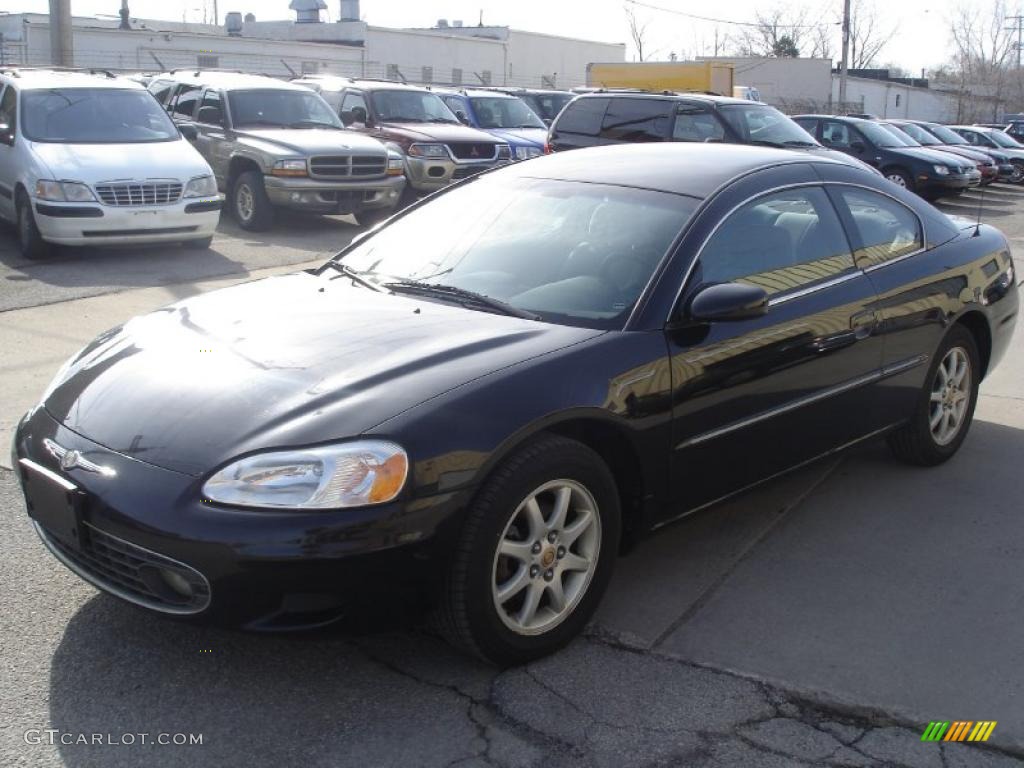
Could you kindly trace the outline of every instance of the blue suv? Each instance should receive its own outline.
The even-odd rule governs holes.
[[[513,160],[523,160],[542,155],[548,132],[544,123],[528,105],[516,96],[489,90],[456,89],[432,89],[463,123],[491,134],[508,143],[511,147]]]

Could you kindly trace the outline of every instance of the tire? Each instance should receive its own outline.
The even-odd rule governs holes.
[[[212,244],[213,238],[212,236],[202,238],[189,240],[183,242],[182,244],[184,248],[192,250],[205,250],[210,248]]]
[[[19,193],[16,203],[16,227],[20,252],[25,258],[33,260],[43,259],[49,255],[51,250],[50,244],[43,239],[39,231],[34,218],[31,202],[24,192]]]
[[[616,482],[600,457],[585,445],[559,436],[544,436],[523,447],[497,467],[485,481],[469,509],[445,583],[442,599],[435,613],[435,625],[450,643],[487,661],[503,667],[527,662],[558,650],[580,633],[595,610],[611,577],[619,543],[621,520]],[[559,497],[569,501],[563,527],[555,524],[552,539],[544,533],[556,512]],[[534,498],[541,513],[531,521],[526,502]],[[562,587],[562,608],[555,603],[555,585]],[[535,610],[527,615],[529,600],[536,595]],[[510,590],[503,601],[499,595],[499,584]],[[499,553],[502,542],[514,556]],[[590,506],[596,506],[589,516],[583,513]]]
[[[912,177],[904,170],[900,168],[889,168],[884,171],[885,178],[894,183],[911,191],[915,191],[915,185]]]
[[[980,377],[979,353],[973,336],[964,326],[956,324],[945,336],[934,357],[910,421],[889,435],[888,443],[896,457],[906,462],[920,466],[934,466],[945,462],[956,453],[969,431],[977,400]],[[967,362],[966,383],[947,389],[942,383],[951,369],[951,363]],[[955,432],[948,434],[950,415],[956,420]],[[938,414],[942,414],[936,428],[931,425]],[[943,399],[933,403],[933,396]]]
[[[1012,162],[1013,172],[1008,181],[1015,184],[1020,184],[1024,183],[1024,163],[1016,162]]]
[[[231,201],[232,211],[240,226],[244,229],[250,231],[264,231],[273,226],[275,215],[273,207],[266,193],[262,174],[257,171],[248,171],[239,175],[232,188]]]
[[[369,229],[386,220],[396,213],[396,208],[377,208],[375,209],[370,209],[359,212],[353,215],[358,224],[362,227]]]

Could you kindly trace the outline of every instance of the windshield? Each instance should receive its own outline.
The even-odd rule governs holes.
[[[861,131],[875,146],[882,147],[894,147],[907,146],[901,141],[879,124],[868,121],[858,121],[857,126]]]
[[[927,130],[940,139],[943,143],[951,145],[961,145],[970,144],[963,137],[948,127],[936,124],[929,124]]]
[[[1017,149],[1024,148],[1024,145],[1022,145],[1006,133],[1000,130],[992,130],[988,135],[998,146],[1006,148]]]
[[[179,136],[177,129],[152,95],[144,90],[105,88],[56,88],[44,90],[26,90],[22,97],[22,131],[31,141],[58,143],[139,143],[177,140]]]
[[[677,235],[694,211],[700,200],[674,194],[609,185],[542,179],[504,178],[499,174],[461,185],[397,219],[339,257],[343,264],[376,285],[405,281],[451,286],[483,295],[537,315],[544,321],[604,329],[620,328]]]
[[[552,120],[557,116],[567,103],[574,98],[574,94],[570,93],[551,93],[549,94],[526,94],[519,97],[524,101],[544,120]]]
[[[229,91],[228,96],[233,126],[237,128],[254,127],[297,128],[313,128],[324,127],[341,129],[341,123],[328,105],[318,94],[305,90],[265,89]]]
[[[817,142],[802,128],[788,117],[772,106],[754,104],[748,105],[724,104],[719,107],[720,114],[739,135],[743,142],[760,142],[782,146],[817,146]]]
[[[408,122],[417,123],[430,122],[459,124],[458,120],[452,112],[435,93],[410,90],[378,90],[371,95],[378,116],[382,122]]]
[[[921,145],[926,146],[933,146],[943,144],[938,139],[919,126],[911,123],[899,124],[898,128]]]
[[[523,102],[517,98],[485,97],[475,97],[470,99],[479,127],[486,129],[517,128],[545,128],[543,121]]]
[[[881,123],[882,127],[888,131],[893,136],[904,146],[921,146],[921,144],[915,140],[897,126],[886,123]]]

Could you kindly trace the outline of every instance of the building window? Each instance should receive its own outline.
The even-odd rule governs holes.
[[[319,72],[319,63],[315,61],[301,61],[301,74],[315,74]]]
[[[491,71],[487,70],[483,70],[480,74],[480,78],[483,85],[491,85],[492,76]]]
[[[210,69],[219,67],[219,56],[213,55],[197,55],[197,66],[201,69]]]
[[[421,76],[423,83],[428,84],[433,83],[433,68],[430,66],[423,66]]]
[[[900,94],[896,94],[895,99],[895,106],[898,107],[900,106],[901,95]]]
[[[397,65],[393,64],[388,64],[386,70],[386,79],[389,80],[396,81],[400,80],[399,69]]]
[[[458,68],[453,68],[452,71],[451,81],[453,85],[461,85],[462,83],[463,73],[462,69]]]

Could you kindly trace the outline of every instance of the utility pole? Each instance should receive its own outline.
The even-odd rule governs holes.
[[[849,56],[851,0],[844,0],[842,24],[842,48],[840,72],[839,97],[840,108],[842,108],[847,99],[848,60]]]
[[[1016,42],[1013,47],[1016,49],[1017,59],[1016,65],[1018,70],[1021,68],[1022,62],[1022,35],[1024,35],[1024,16],[1020,15],[1006,17],[1007,21],[1016,22],[1015,26],[1005,28],[1005,31],[1016,32]]]
[[[49,0],[49,23],[50,27],[51,65],[69,67],[74,67],[73,36],[70,6],[70,0]]]

